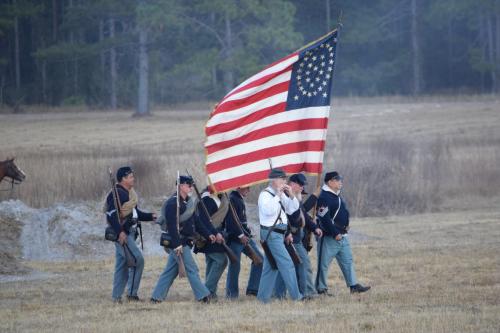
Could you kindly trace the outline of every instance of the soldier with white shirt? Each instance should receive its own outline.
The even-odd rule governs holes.
[[[259,285],[257,297],[260,301],[266,303],[270,301],[272,296],[276,280],[279,274],[283,280],[291,299],[300,301],[303,297],[299,290],[294,264],[285,247],[284,241],[292,242],[292,235],[287,233],[288,221],[287,216],[299,209],[300,203],[294,196],[289,185],[286,184],[286,173],[280,169],[272,169],[269,174],[269,186],[260,193],[258,200],[258,204],[261,240],[265,240],[270,253],[276,263],[276,267],[274,270],[266,253],[264,260],[263,269]]]
[[[351,293],[360,293],[365,292],[370,289],[370,286],[361,286],[357,281],[350,244],[347,235],[349,228],[349,213],[345,201],[341,198],[340,194],[343,184],[343,178],[337,171],[325,173],[323,188],[318,199],[318,209],[317,216],[321,227],[323,231],[323,237],[318,240],[317,248],[318,254],[318,270],[316,280],[316,287],[318,294],[333,296],[328,292],[327,279],[329,266],[334,257],[336,258],[342,272],[347,285],[350,289]]]

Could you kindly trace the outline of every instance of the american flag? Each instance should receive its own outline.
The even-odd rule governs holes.
[[[234,188],[266,181],[270,169],[269,158],[274,168],[280,167],[287,173],[295,173],[303,171],[310,174],[321,174],[330,106],[330,94],[336,54],[337,29],[322,38],[274,63],[246,80],[231,91],[219,102],[210,116],[205,128],[206,171],[210,182],[216,192],[226,191]]]

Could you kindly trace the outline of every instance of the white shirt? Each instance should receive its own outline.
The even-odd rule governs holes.
[[[286,214],[290,215],[298,209],[300,205],[299,201],[294,197],[292,200],[283,193],[279,196],[270,194],[269,192],[276,194],[273,188],[270,186],[260,193],[258,200],[259,217],[260,225],[268,227],[272,226],[276,220],[279,214],[281,214],[281,221],[278,221],[278,223],[287,224],[287,218]],[[281,210],[280,201],[283,205],[285,211]]]

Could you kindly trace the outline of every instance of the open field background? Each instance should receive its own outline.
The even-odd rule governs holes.
[[[500,100],[491,96],[463,97],[456,98],[392,99],[337,99],[332,110],[324,169],[336,169],[345,174],[345,193],[354,216],[352,242],[359,280],[374,287],[367,295],[351,296],[345,288],[337,265],[333,263],[330,283],[337,297],[305,303],[277,302],[265,306],[245,297],[237,302],[222,301],[205,307],[194,302],[186,281],[176,281],[166,302],[155,306],[148,303],[113,306],[110,301],[114,250],[111,244],[100,240],[104,225],[97,209],[109,185],[106,167],[130,164],[136,169],[138,191],[145,209],[158,210],[163,198],[173,192],[175,171],[188,168],[203,186],[203,127],[209,111],[157,111],[150,118],[130,118],[130,112],[67,112],[0,114],[0,159],[15,154],[17,163],[27,174],[27,180],[12,191],[0,191],[0,199],[20,199],[0,205],[0,266],[0,331],[185,331],[267,331],[448,332],[496,332],[500,331],[500,182]],[[139,296],[148,299],[167,257],[157,250],[158,227],[147,225],[146,266]],[[245,260],[239,288],[244,288],[249,263]],[[253,210],[258,190],[254,188],[249,203]],[[204,258],[197,255],[200,271],[204,272]],[[224,285],[221,281],[219,294],[224,295]]]
[[[451,206],[473,205],[500,193],[500,100],[487,96],[474,97],[410,99],[337,99],[331,114],[325,157],[325,170],[338,169],[346,176],[346,196],[350,201],[351,212],[357,216],[367,216],[435,211]],[[100,200],[109,187],[107,168],[130,164],[135,168],[138,179],[137,188],[143,199],[158,200],[173,190],[176,171],[188,168],[201,185],[205,185],[204,172],[204,126],[210,111],[206,109],[201,111],[156,111],[154,116],[139,119],[130,117],[130,113],[101,113],[95,112],[26,114],[12,115],[0,114],[0,157],[16,154],[18,163],[28,174],[26,181],[12,193],[0,191],[0,199],[17,198],[33,207],[46,207],[56,202],[82,200]]]

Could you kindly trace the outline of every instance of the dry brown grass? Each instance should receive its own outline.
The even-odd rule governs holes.
[[[353,215],[364,216],[428,212],[463,205],[474,205],[483,200],[500,196],[500,100],[490,96],[473,97],[462,96],[457,100],[451,97],[436,97],[417,100],[398,97],[382,99],[336,99],[332,112],[325,156],[325,170],[338,169],[346,175],[346,193]],[[28,173],[28,178],[14,193],[0,192],[0,200],[10,197],[19,198],[31,206],[45,207],[56,202],[82,200],[100,200],[108,188],[107,168],[130,164],[137,170],[138,182],[137,186],[142,198],[156,201],[171,192],[176,170],[188,169],[204,186],[203,128],[209,113],[208,109],[200,111],[157,111],[154,116],[138,119],[123,112],[35,113],[11,115],[0,115],[1,150],[0,157],[15,154],[18,158],[18,164]],[[464,199],[464,191],[470,197]]]
[[[141,332],[159,331],[178,332],[233,332],[238,330],[253,332],[455,332],[497,332],[500,328],[500,263],[498,258],[500,230],[500,210],[495,206],[486,211],[426,214],[417,216],[355,219],[352,230],[359,236],[352,241],[358,276],[361,282],[371,284],[373,288],[369,293],[359,296],[350,295],[341,277],[339,268],[333,262],[329,283],[337,297],[319,299],[308,303],[280,302],[264,305],[244,296],[237,301],[222,300],[218,303],[206,306],[195,303],[186,280],[175,282],[166,301],[158,306],[149,303],[113,305],[110,300],[113,265],[113,259],[91,262],[55,263],[38,262],[29,264],[35,269],[52,275],[48,279],[2,283],[0,291],[0,331],[40,331],[65,332],[69,331],[102,332],[136,331]],[[139,295],[148,298],[165,263],[165,257],[147,257],[144,275]],[[242,289],[248,274],[248,261],[244,259],[241,280]],[[197,255],[200,271],[204,271],[204,257]],[[221,280],[219,294],[224,295],[224,284]]]

